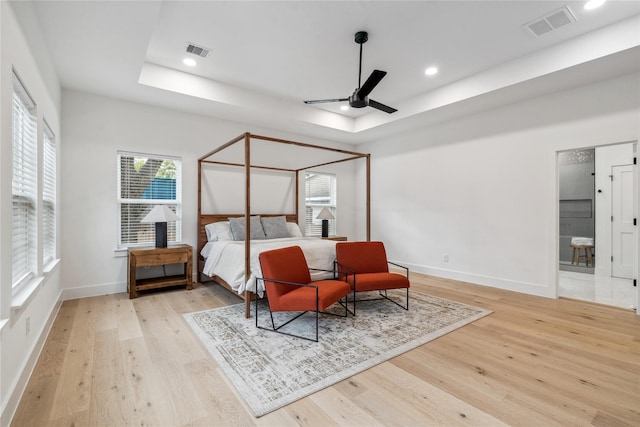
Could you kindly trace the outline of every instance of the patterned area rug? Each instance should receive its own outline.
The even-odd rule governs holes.
[[[244,318],[244,303],[183,315],[256,416],[261,416],[441,336],[491,313],[487,310],[435,297],[411,292],[408,312],[387,301],[373,301],[357,304],[357,316],[341,317],[321,315],[319,322],[319,342],[317,343],[255,328],[255,318]],[[312,337],[316,317],[309,313],[287,326],[288,331]],[[260,325],[271,327],[266,303],[260,309]],[[406,293],[393,294],[395,300],[404,302]],[[332,307],[338,313],[339,304]],[[282,323],[276,317],[276,324]]]

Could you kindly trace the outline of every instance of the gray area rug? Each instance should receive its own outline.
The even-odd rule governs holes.
[[[319,325],[320,337],[318,343],[255,328],[255,318],[244,318],[244,303],[183,315],[255,415],[259,417],[441,336],[491,313],[487,310],[435,297],[411,292],[408,312],[389,301],[370,301],[357,304],[357,316],[345,318],[321,314]],[[287,326],[288,331],[313,337],[314,315],[309,313]],[[271,326],[266,302],[261,301],[260,325]],[[404,303],[405,293],[390,294],[394,299]],[[335,305],[330,309],[338,312],[341,306]],[[256,315],[252,303],[252,316]],[[276,324],[282,323],[276,317]]]

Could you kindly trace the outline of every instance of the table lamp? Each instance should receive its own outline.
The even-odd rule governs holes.
[[[327,207],[324,207],[316,217],[316,219],[321,219],[322,221],[322,237],[328,237],[328,230],[329,226],[328,224],[328,220],[332,219],[336,219],[335,218]]]
[[[156,248],[167,248],[167,222],[179,220],[177,216],[170,208],[165,205],[156,205],[141,221],[141,223],[155,223]]]

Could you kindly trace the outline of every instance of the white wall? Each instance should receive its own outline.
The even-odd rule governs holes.
[[[12,174],[12,95],[13,91],[12,68],[16,71],[36,104],[37,112],[39,144],[42,144],[42,125],[44,117],[56,136],[57,146],[61,150],[60,117],[60,88],[47,52],[29,45],[13,10],[8,2],[0,2],[0,142],[0,322],[6,321],[0,333],[0,396],[1,408],[0,425],[7,425],[14,411],[41,349],[43,342],[56,314],[61,293],[60,268],[43,274],[40,260],[38,268],[43,278],[26,303],[19,307],[12,293],[12,192],[11,188]],[[29,12],[25,9],[21,9],[25,13]]]
[[[637,140],[640,135],[640,76],[635,74],[616,79],[518,103],[387,139],[360,145],[358,151],[370,152],[372,156],[372,239],[385,240],[390,258],[408,265],[415,271],[544,296],[556,297],[558,208],[556,151]],[[449,262],[443,261],[443,254],[449,255]]]
[[[183,191],[182,230],[183,242],[197,246],[197,158],[247,131],[264,135],[321,145],[350,148],[306,137],[159,108],[71,91],[63,91],[63,132],[65,136],[65,148],[62,159],[65,166],[62,171],[61,182],[64,191],[61,199],[63,243],[62,250],[63,257],[62,278],[65,285],[64,299],[126,291],[127,253],[116,253],[118,212],[116,201],[116,154],[118,150],[176,156],[181,157],[183,166]],[[338,218],[339,232],[354,235],[353,209],[355,188],[353,181],[354,165],[340,164],[322,170],[338,172],[339,202],[343,216]],[[240,188],[224,182],[217,182],[217,191],[222,191],[226,201],[239,201],[241,206],[244,195]],[[269,199],[267,194],[255,194],[256,205],[251,209],[257,213]],[[230,213],[227,207],[217,204],[222,213]],[[277,205],[286,203],[278,199]]]

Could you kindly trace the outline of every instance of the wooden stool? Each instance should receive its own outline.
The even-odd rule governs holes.
[[[590,263],[592,267],[594,266],[593,261],[593,255],[592,251],[593,245],[581,245],[571,244],[570,246],[573,248],[572,259],[571,263],[574,264],[574,260],[577,265],[581,264],[579,259],[584,258],[586,266],[589,267]],[[581,249],[584,249],[584,255],[581,255]]]

